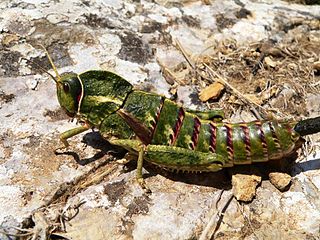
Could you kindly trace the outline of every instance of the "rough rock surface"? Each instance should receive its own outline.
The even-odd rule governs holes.
[[[250,202],[255,197],[256,193],[256,188],[261,182],[261,176],[251,175],[237,174],[233,174],[232,177],[233,194],[237,200],[246,202]]]
[[[270,173],[269,176],[270,181],[275,187],[281,191],[285,190],[289,185],[291,182],[291,177],[290,175],[286,173],[274,172],[275,173]]]
[[[205,239],[213,236],[218,239],[320,239],[320,166],[319,155],[312,155],[295,164],[291,170],[292,184],[287,192],[279,192],[267,181],[262,181],[251,204],[241,204],[230,198],[231,178],[224,172],[200,174],[170,173],[147,164],[144,171],[146,182],[153,193],[146,195],[135,182],[135,162],[123,166],[114,163],[124,155],[121,149],[115,149],[93,132],[81,134],[71,139],[71,150],[65,154],[55,155],[54,150],[59,144],[58,137],[60,133],[75,126],[61,110],[56,98],[54,82],[36,66],[27,64],[23,57],[38,63],[47,70],[52,69],[39,44],[46,46],[60,73],[72,71],[80,73],[89,69],[107,69],[118,73],[139,88],[172,97],[171,93],[188,107],[200,107],[195,88],[191,82],[177,87],[176,91],[169,92],[173,82],[163,77],[163,66],[168,66],[172,69],[184,69],[185,59],[175,46],[178,39],[187,52],[197,55],[210,51],[213,44],[232,39],[246,48],[251,44],[264,40],[279,41],[288,32],[293,31],[292,45],[302,29],[311,32],[313,41],[319,34],[320,7],[316,5],[304,5],[275,0],[257,1],[203,1],[187,0],[157,1],[103,0],[90,1],[82,0],[1,0],[0,5],[0,206],[1,239],[9,239],[3,232],[16,233],[15,227],[29,228],[43,238],[49,233],[76,239]],[[310,52],[310,64],[319,61],[319,56],[315,56]],[[308,113],[319,115],[320,111],[312,107]],[[184,83],[186,77],[182,74],[175,80]],[[277,67],[277,62],[268,59],[270,67]],[[299,72],[299,57],[296,65],[289,66]],[[221,61],[228,62],[230,58],[219,56]],[[318,76],[312,75],[310,69],[310,78],[317,80]],[[227,47],[234,47],[231,40]],[[320,99],[314,95],[309,99]]]

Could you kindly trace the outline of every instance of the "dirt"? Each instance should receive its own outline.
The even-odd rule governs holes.
[[[85,19],[84,25],[85,24],[91,27],[96,28],[104,28],[113,29],[117,27],[107,18],[101,17],[100,17],[96,14],[88,13],[90,14],[85,14],[83,15]]]
[[[311,5],[315,5],[320,4],[320,1],[318,0],[284,0],[289,2],[292,3],[302,4]]]
[[[122,46],[119,53],[118,54],[119,58],[124,60],[129,61],[140,63],[147,63],[150,59],[152,55],[150,51],[150,47],[145,43],[142,40],[139,36],[132,32],[127,31],[119,35],[122,43]]]
[[[149,210],[150,200],[150,198],[146,195],[144,195],[140,197],[135,197],[133,201],[132,201],[128,207],[128,210],[126,214],[127,217],[132,218],[133,215],[136,214],[147,214]]]
[[[0,107],[2,103],[10,103],[15,97],[15,95],[13,94],[5,94],[5,93],[0,91]]]
[[[33,178],[29,180],[25,180],[25,172],[19,172],[19,171],[15,173],[13,178],[15,183],[22,183],[26,186],[32,187],[42,185],[47,182],[47,179],[50,179],[51,175],[55,173],[59,169],[61,162],[57,160],[59,158],[53,153],[57,143],[54,141],[43,139],[39,137],[33,136],[29,136],[29,142],[23,146],[25,152],[30,158],[24,160],[24,165],[28,168],[31,166],[33,167],[28,170],[32,174]],[[30,164],[30,159],[34,162]]]
[[[21,56],[22,55],[18,52],[9,50],[10,49],[3,49],[5,50],[0,50],[0,77],[6,76],[7,77],[14,77],[19,76],[19,59]]]
[[[146,195],[144,195],[140,197],[134,197],[133,201],[129,204],[127,213],[126,214],[125,218],[122,219],[122,223],[125,229],[125,231],[122,231],[128,236],[132,236],[132,232],[135,224],[133,219],[133,215],[145,215],[149,212],[150,198]]]
[[[44,111],[43,116],[51,118],[50,119],[50,121],[58,121],[68,119],[70,118],[68,116],[62,108],[60,108],[56,110],[48,110],[48,109]]]
[[[114,205],[119,199],[120,202],[123,196],[124,196],[126,188],[125,185],[126,184],[123,180],[119,182],[116,182],[109,184],[106,185],[104,191],[105,194],[108,195],[108,198],[110,202]]]
[[[219,30],[221,31],[226,28],[230,28],[236,23],[236,19],[225,17],[225,15],[223,14],[219,14],[215,16],[216,18],[216,23]]]
[[[241,8],[240,10],[235,13],[237,14],[235,14],[238,19],[244,18],[248,18],[248,17],[252,16],[251,10],[250,12],[249,10],[245,8]]]
[[[236,89],[244,95],[253,98],[275,118],[293,118],[298,119],[308,116],[305,99],[311,94],[317,94],[320,90],[320,78],[317,72],[316,63],[320,54],[319,43],[320,45],[320,36],[303,28],[295,28],[287,32],[285,36],[280,42],[266,41],[258,42],[248,46],[244,46],[238,45],[236,41],[231,39],[217,43],[213,48],[213,53],[209,55],[203,55],[193,60],[196,64],[196,68],[191,68],[186,79],[193,79],[198,86],[199,92],[204,88],[202,86],[210,85],[213,81],[213,77],[209,75],[205,64],[221,75]],[[209,100],[208,103],[211,108],[219,107],[224,109],[228,120],[237,111],[250,111],[248,104],[245,104],[240,100],[236,98],[231,90],[227,89],[225,93],[216,100]],[[309,26],[310,22],[307,21],[305,25]]]
[[[0,164],[1,163],[5,162],[5,159],[9,159],[12,156],[13,150],[12,146],[11,148],[10,140],[12,137],[12,131],[9,130],[5,132],[0,134],[0,145],[3,149],[3,153],[4,155],[3,159],[0,160]]]
[[[200,25],[200,20],[188,15],[184,15],[183,14],[182,19],[189,27],[194,27],[198,28],[202,27]]]
[[[160,31],[162,31],[164,27],[163,24],[160,23],[156,21],[152,21],[150,20],[145,22],[144,22],[140,28],[140,32],[143,33],[154,33],[156,31],[162,32]]]

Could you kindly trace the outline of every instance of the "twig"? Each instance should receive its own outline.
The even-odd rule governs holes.
[[[239,202],[237,202],[238,208],[246,221],[247,221],[249,225],[254,236],[259,240],[259,238],[256,234],[253,227],[250,219],[244,212],[242,208],[242,207]]]
[[[80,183],[78,189],[77,187],[77,192],[78,192],[83,189],[87,188],[87,187],[98,183],[102,181],[105,177],[118,168],[118,165],[116,164],[112,165],[114,166],[109,167],[109,169],[100,172],[98,170],[94,175],[90,176],[92,178],[90,179],[86,179],[86,181]]]
[[[193,63],[193,62],[189,57],[189,56],[186,52],[184,48],[182,46],[179,40],[177,39],[175,40],[177,45],[178,50],[180,50],[183,55],[184,56],[186,60],[193,69],[195,69],[195,63]]]
[[[221,190],[218,196],[218,199],[217,199],[215,207],[217,211],[218,209],[218,204],[220,201],[222,197],[222,195],[224,191],[223,189],[222,192]]]
[[[252,69],[252,74],[255,75],[256,75],[258,71],[261,67],[261,66],[263,63],[263,61],[266,56],[267,55],[263,52],[260,56],[257,63],[256,63]]]
[[[210,220],[204,229],[199,238],[199,240],[215,239],[214,238],[214,236],[220,227],[221,224],[223,219],[224,213],[225,213],[233,198],[233,193],[231,193],[231,195],[226,203],[222,209],[220,213],[217,211],[213,214]],[[219,201],[223,192],[223,190],[220,195],[219,193],[218,200],[216,201]],[[217,218],[218,216],[218,220]],[[215,225],[215,229],[214,227]]]
[[[220,227],[223,220],[224,215],[227,209],[234,197],[233,193],[231,192],[230,196],[228,200],[221,211],[218,216],[219,216],[219,219],[218,219],[216,227],[213,232],[209,237],[211,237],[208,239],[214,239],[215,234],[216,234]]]
[[[206,76],[197,68],[196,69],[196,64],[192,61],[187,53],[179,41],[179,40],[176,39],[175,42],[176,40],[177,46],[176,44],[177,49],[181,52],[188,63],[196,72],[198,74],[203,78],[210,82],[213,80],[211,79]]]
[[[66,228],[66,221],[70,221],[77,216],[80,211],[80,209],[79,209],[81,205],[85,204],[86,201],[85,200],[81,200],[76,204],[72,204],[74,205],[68,204],[63,208],[63,209],[59,217],[61,228],[64,232]],[[71,212],[74,211],[73,213]]]
[[[6,235],[6,236],[21,237],[29,236],[35,234],[32,232],[28,232],[27,230],[27,233],[20,233],[22,234],[16,233],[10,233],[3,230],[0,230],[0,234]]]

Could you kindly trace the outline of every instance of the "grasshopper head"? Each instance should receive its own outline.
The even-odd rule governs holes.
[[[55,81],[57,90],[57,95],[60,106],[63,108],[70,117],[74,117],[77,114],[79,105],[81,103],[83,91],[83,87],[80,81],[81,81],[76,73],[64,73],[60,76],[56,67],[53,62],[48,52],[44,46],[40,45],[44,50],[51,65],[55,73],[55,76],[46,71],[45,72]]]
[[[120,108],[129,92],[131,91],[133,86],[127,81],[121,77],[113,73],[105,71],[97,71],[93,70],[85,72],[79,75],[75,73],[65,73],[60,76],[47,50],[42,46],[46,53],[48,59],[55,73],[55,76],[46,71],[56,83],[58,101],[62,107],[70,117],[81,117],[87,120],[94,125],[100,125],[103,119],[116,111]],[[90,83],[87,83],[85,90],[82,78],[83,79],[90,79]]]
[[[57,95],[59,103],[61,106],[66,112],[70,117],[74,117],[76,114],[78,110],[78,106],[80,101],[82,92],[81,87],[81,85],[78,78],[78,75],[74,73],[64,73],[57,79],[56,83],[57,91]]]

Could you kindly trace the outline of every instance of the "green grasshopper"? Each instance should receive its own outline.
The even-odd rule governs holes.
[[[50,75],[54,80],[56,84],[58,101],[69,116],[79,120],[84,124],[60,134],[60,139],[66,149],[69,145],[67,139],[94,127],[99,129],[102,136],[111,143],[122,147],[138,156],[136,178],[142,186],[144,182],[142,175],[143,159],[161,167],[174,170],[215,172],[225,167],[280,159],[291,155],[302,143],[302,136],[320,131],[320,118],[310,119],[302,121],[279,121],[275,120],[254,121],[246,123],[225,123],[220,120],[212,121],[223,114],[221,110],[199,111],[189,110],[170,100],[161,95],[135,90],[131,84],[123,78],[112,72],[91,70],[80,74],[72,73],[65,73],[60,76],[51,58],[47,52],[48,57],[56,76]]]

